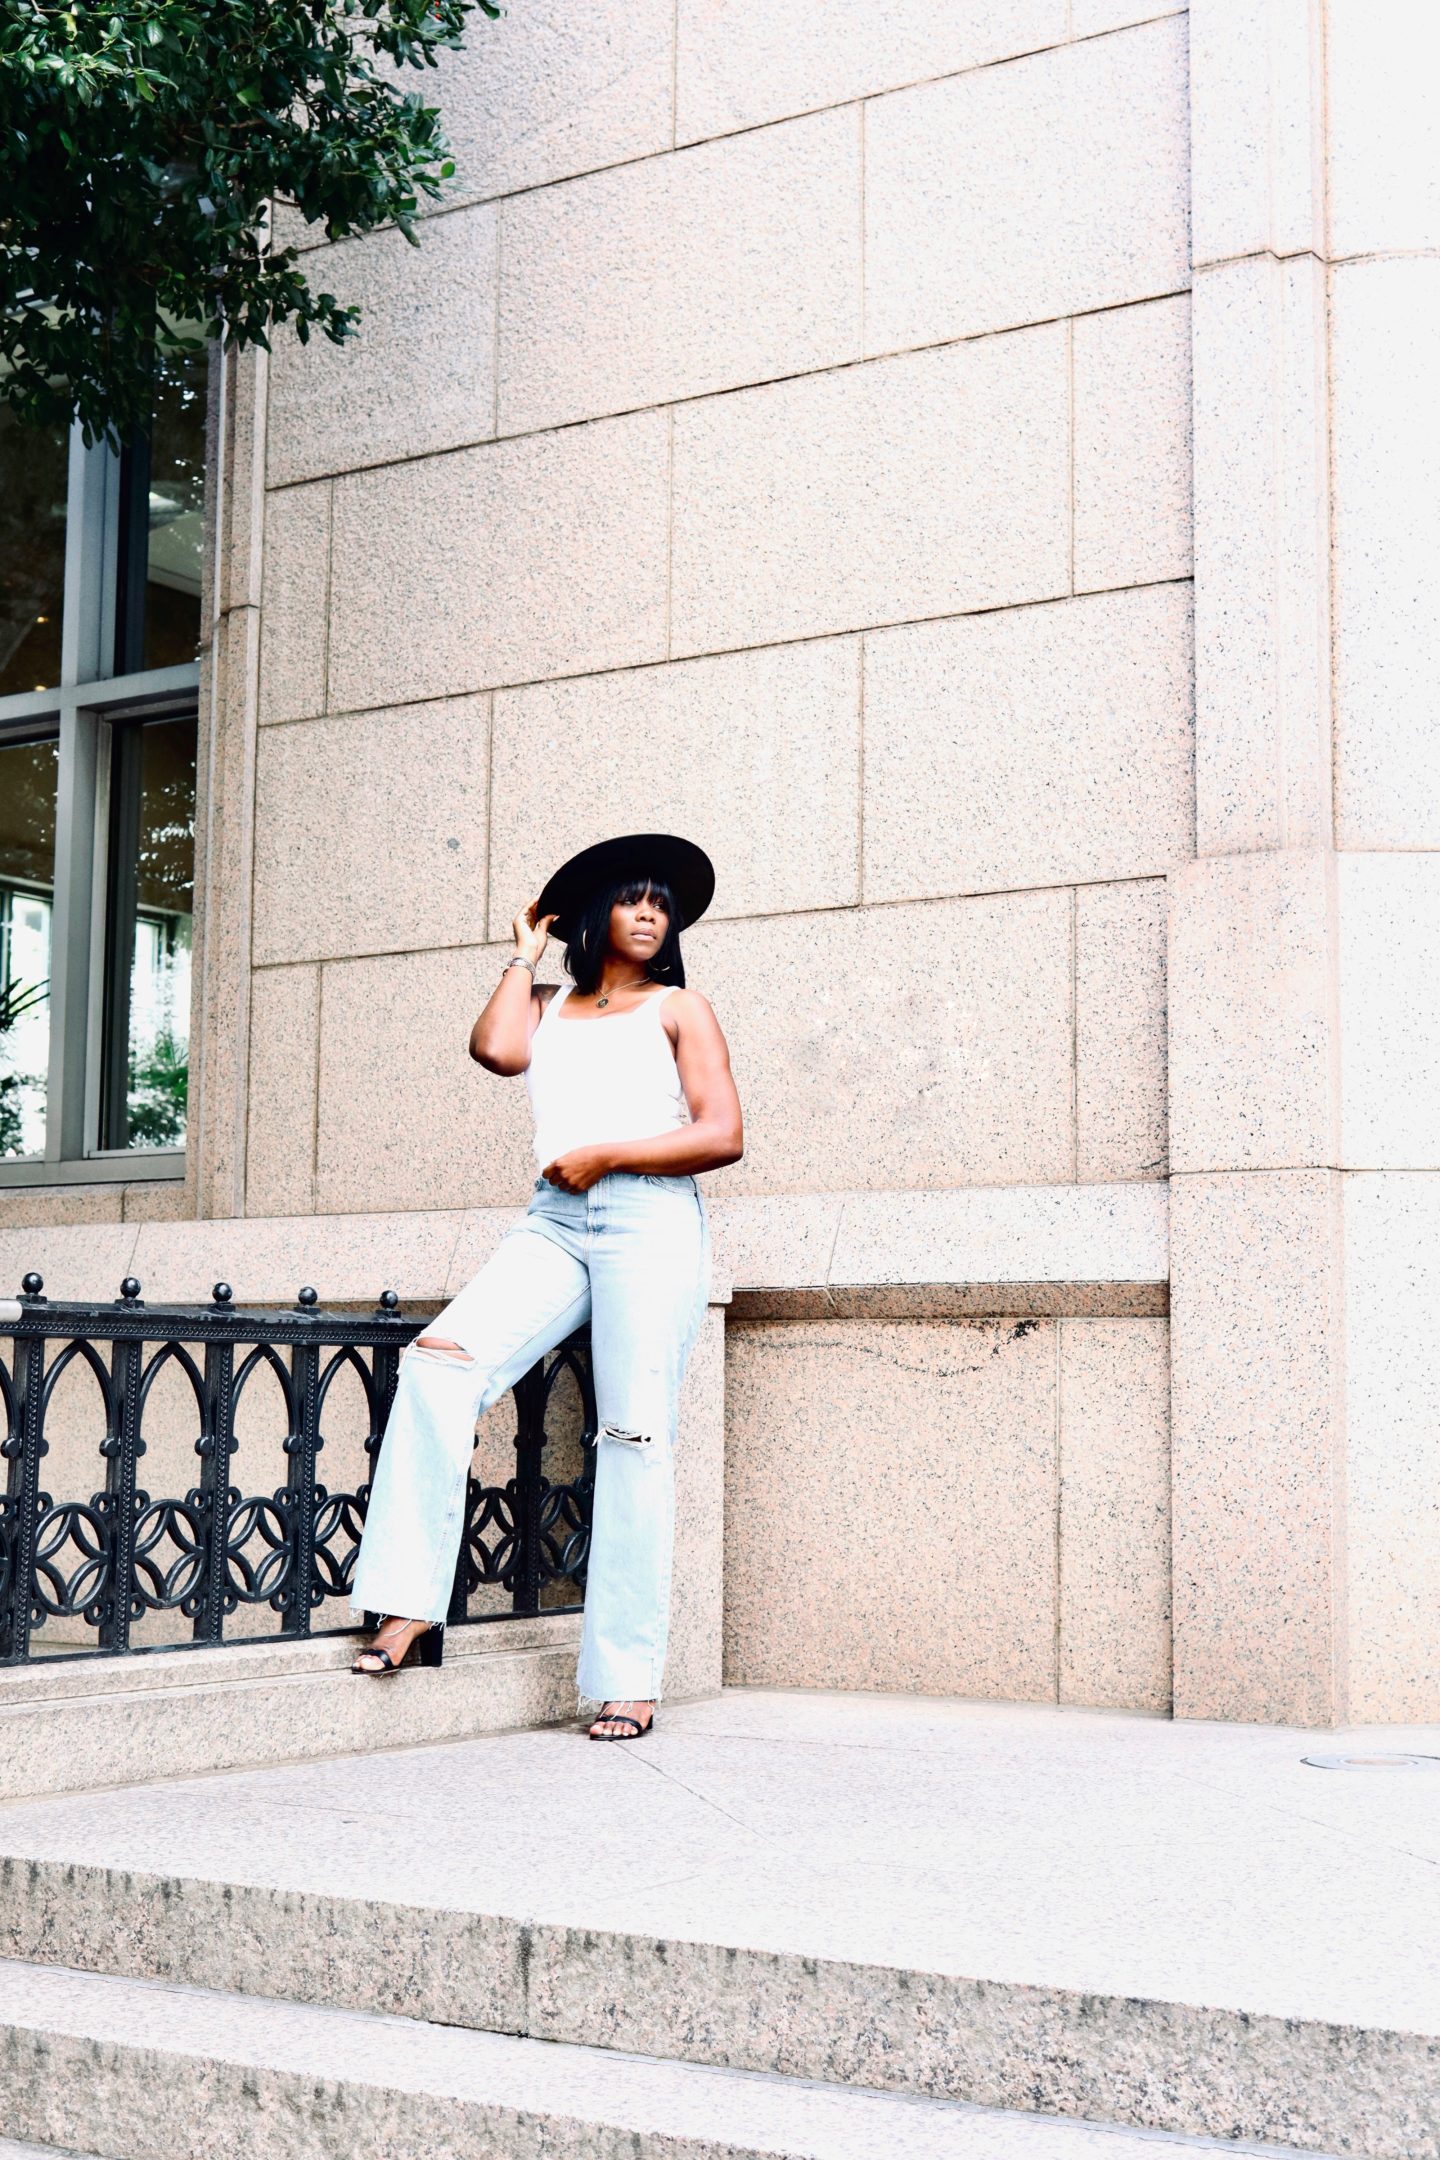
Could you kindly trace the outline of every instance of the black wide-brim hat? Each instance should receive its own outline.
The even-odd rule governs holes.
[[[590,846],[569,859],[547,881],[536,905],[536,921],[554,913],[553,935],[568,941],[578,914],[597,893],[643,876],[667,884],[681,917],[673,926],[678,931],[690,927],[705,911],[714,895],[715,873],[708,855],[696,844],[676,835],[647,833],[623,835]]]

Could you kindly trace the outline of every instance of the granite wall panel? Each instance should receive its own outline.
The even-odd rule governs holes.
[[[1054,1322],[932,1322],[732,1324],[726,1352],[725,1675],[730,1684],[877,1689],[1041,1701],[1054,1699],[1056,1611],[1056,1359]]]

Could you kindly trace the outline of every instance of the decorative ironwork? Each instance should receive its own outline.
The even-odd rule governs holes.
[[[402,1317],[391,1289],[365,1317],[325,1313],[308,1285],[286,1313],[238,1309],[229,1284],[216,1283],[210,1306],[145,1305],[138,1280],[127,1276],[113,1305],[51,1301],[33,1272],[16,1300],[0,1302],[0,1332],[12,1338],[12,1356],[0,1356],[3,1488],[0,1492],[0,1665],[64,1655],[275,1640],[277,1634],[232,1634],[226,1623],[247,1608],[269,1607],[284,1638],[311,1635],[329,1603],[347,1601],[377,1458],[398,1380],[400,1353],[427,1323]],[[498,1591],[509,1603],[476,1619],[531,1616],[583,1593],[592,1501],[596,1420],[587,1341],[580,1333],[538,1363],[516,1384],[515,1474],[500,1486],[471,1478],[449,1612],[449,1624],[463,1624],[477,1591]],[[42,1467],[58,1431],[57,1389],[71,1371],[93,1384],[103,1489],[58,1499],[42,1486]],[[182,1494],[152,1496],[139,1482],[156,1382],[173,1366],[193,1425],[197,1481]],[[318,1478],[327,1403],[342,1373],[354,1375],[364,1412],[363,1475],[355,1489],[330,1491]],[[284,1427],[276,1442],[277,1487],[246,1493],[232,1481],[238,1452],[237,1413],[264,1383],[274,1386]],[[547,1478],[545,1459],[555,1388],[568,1375],[578,1390],[582,1424],[580,1474],[567,1480]],[[132,1643],[132,1632],[160,1613],[178,1613],[190,1626],[189,1642]],[[47,1648],[43,1630],[60,1620],[94,1634]],[[78,1444],[69,1431],[62,1444],[70,1456]]]

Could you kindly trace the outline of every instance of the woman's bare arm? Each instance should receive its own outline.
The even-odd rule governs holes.
[[[468,1054],[491,1072],[507,1077],[523,1073],[529,1065],[531,1036],[543,1010],[544,999],[535,991],[530,969],[509,966],[471,1030]],[[555,917],[547,914],[537,925],[533,901],[514,921],[515,952],[537,966],[547,945],[549,928]]]

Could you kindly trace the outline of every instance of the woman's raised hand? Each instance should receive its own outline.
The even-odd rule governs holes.
[[[533,901],[515,917],[512,927],[516,953],[537,966],[547,946],[550,927],[557,917],[552,913],[536,920],[537,901]]]

